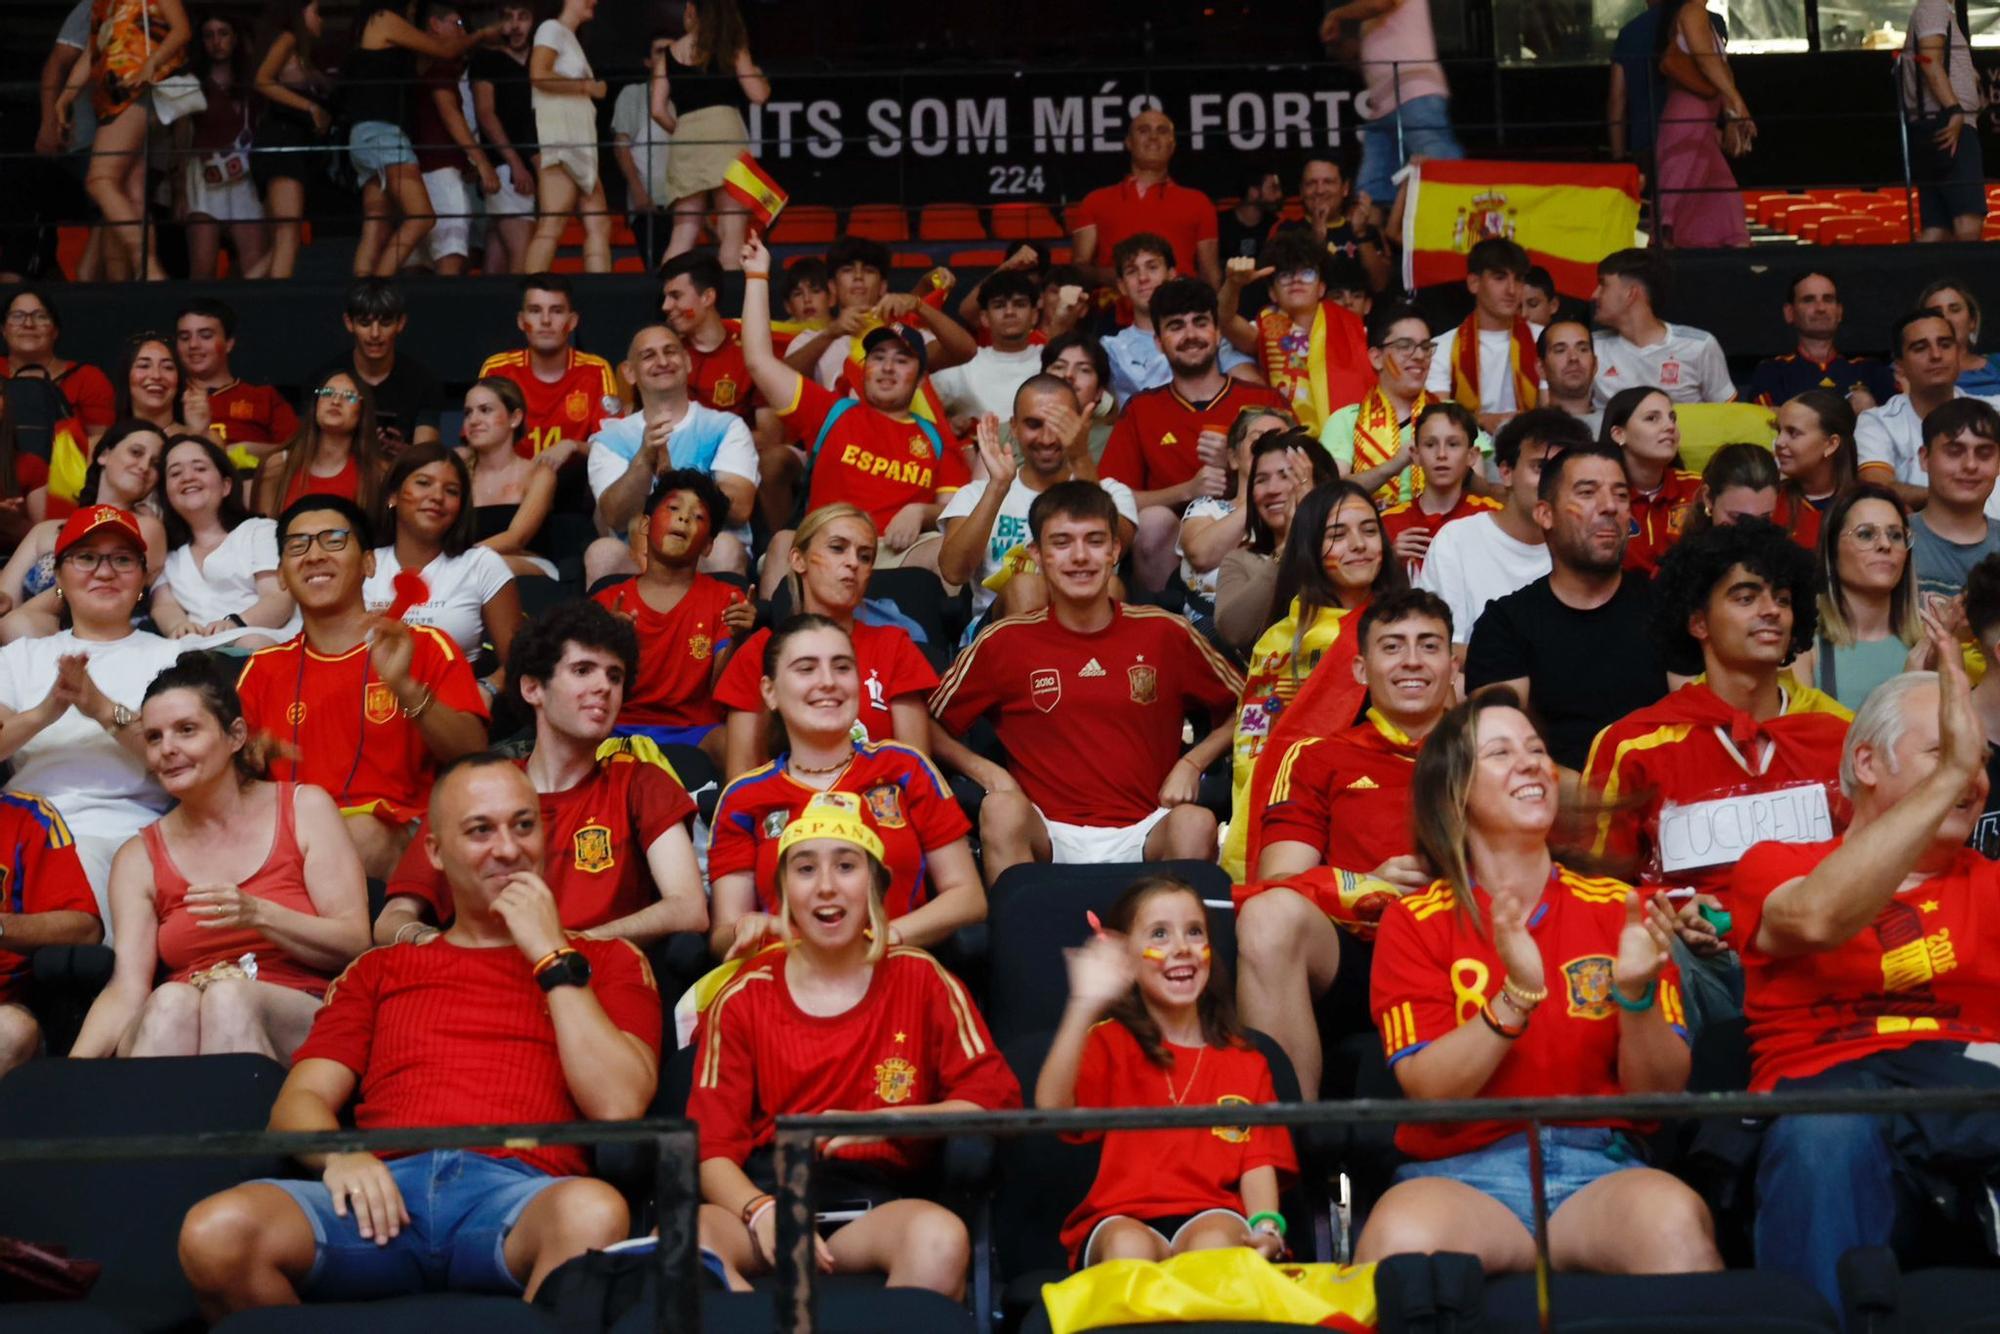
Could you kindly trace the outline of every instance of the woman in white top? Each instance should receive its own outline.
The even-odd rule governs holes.
[[[150,607],[155,626],[168,637],[222,636],[244,648],[265,647],[291,637],[298,629],[295,602],[279,583],[275,520],[247,513],[234,469],[224,451],[207,436],[175,435],[166,451],[158,499],[169,546],[162,578],[154,585]]]
[[[542,273],[550,268],[560,237],[572,214],[579,216],[584,230],[584,271],[603,274],[611,271],[611,217],[598,167],[596,111],[592,103],[607,96],[607,85],[596,78],[577,37],[577,30],[594,16],[598,0],[565,0],[557,17],[543,22],[536,31],[529,67],[540,154],[537,182],[540,217],[521,271]]]
[[[478,545],[502,555],[513,575],[558,577],[556,567],[543,555],[541,545],[557,487],[556,471],[522,454],[517,447],[524,429],[525,399],[517,383],[497,376],[479,379],[465,394],[462,432],[471,478],[470,502]]]
[[[488,548],[473,545],[470,472],[457,453],[434,443],[410,449],[398,460],[385,485],[383,506],[375,521],[375,531],[392,539],[373,551],[373,568],[364,585],[364,602],[371,613],[380,613],[398,599],[393,580],[401,570],[418,571],[428,588],[428,598],[403,613],[406,623],[430,626],[449,636],[470,659],[476,659],[483,644],[491,644],[503,670],[522,615],[520,597],[504,558]]]
[[[147,770],[135,714],[153,677],[174,662],[181,648],[173,641],[135,629],[131,620],[149,581],[146,541],[137,518],[124,509],[92,505],[78,511],[63,526],[54,547],[56,584],[69,624],[54,634],[18,640],[0,649],[0,760],[11,760],[15,771],[8,790],[38,794],[64,817],[102,908],[112,859],[119,846],[166,810],[169,801]]]

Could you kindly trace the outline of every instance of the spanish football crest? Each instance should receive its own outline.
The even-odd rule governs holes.
[[[690,636],[687,646],[690,657],[697,662],[707,661],[711,651],[711,640],[706,634],[697,633]]]
[[[1246,1126],[1216,1126],[1211,1128],[1211,1134],[1227,1143],[1236,1144],[1246,1143],[1250,1137],[1250,1129]],[[1233,1094],[1226,1094],[1216,1098],[1216,1105],[1220,1106],[1249,1105],[1250,1101],[1247,1097]]]
[[[565,416],[571,421],[582,422],[587,418],[590,410],[590,396],[586,391],[578,390],[567,395],[564,401]]]
[[[578,830],[573,837],[573,866],[580,872],[594,874],[610,868],[615,864],[610,830],[605,826],[593,823]]]
[[[364,711],[367,721],[379,724],[388,722],[397,712],[398,706],[394,692],[386,683],[370,682],[366,688]]]
[[[906,1101],[913,1095],[917,1073],[915,1066],[901,1057],[892,1057],[875,1066],[876,1093],[881,1102],[893,1105]]]
[[[1141,664],[1128,668],[1128,680],[1130,688],[1130,698],[1133,703],[1144,705],[1155,703],[1157,696],[1157,672],[1153,666]]]
[[[737,399],[738,389],[737,382],[731,377],[725,376],[715,381],[711,389],[712,406],[718,409],[725,409],[733,406]]]
[[[864,796],[869,811],[875,823],[881,828],[902,828],[906,823],[901,803],[901,789],[892,783],[882,783],[867,789]]]
[[[1572,960],[1563,965],[1568,1016],[1595,1020],[1609,1018],[1613,1012],[1611,993],[1613,961],[1609,956],[1593,955]]]

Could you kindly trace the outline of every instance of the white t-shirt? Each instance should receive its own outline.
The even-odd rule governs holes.
[[[72,708],[13,753],[14,776],[7,789],[41,796],[56,808],[78,837],[122,842],[159,817],[171,803],[140,761],[99,725]],[[176,661],[182,651],[209,641],[177,641],[138,631],[115,641],[84,641],[67,630],[51,636],[22,639],[0,648],[0,705],[19,713],[42,703],[56,680],[58,659],[80,653],[88,657],[90,678],[111,700],[137,711],[153,678]]]
[[[181,607],[196,624],[209,624],[246,611],[258,600],[257,575],[274,572],[279,568],[275,519],[251,517],[244,520],[198,566],[191,546],[179,546],[168,553],[161,576]],[[275,638],[289,638],[297,629],[273,632]]]
[[[1016,393],[1023,381],[1040,372],[1040,348],[1031,346],[1016,352],[1005,352],[989,347],[981,347],[971,361],[939,371],[930,378],[951,417],[992,412],[1004,422],[1011,417]]]
[[[1184,585],[1190,592],[1214,600],[1219,574],[1219,566],[1204,572],[1195,570],[1189,562],[1179,536],[1182,528],[1176,527],[1176,553],[1180,558],[1180,573]],[[1235,513],[1236,505],[1232,498],[1202,496],[1194,499],[1185,507],[1181,521],[1182,527],[1191,519],[1221,520]]]
[[[1452,610],[1454,643],[1469,643],[1474,625],[1488,603],[1523,587],[1551,571],[1551,560],[1546,544],[1524,544],[1505,533],[1490,510],[1445,523],[1429,546],[1416,585],[1441,597]]]
[[[630,141],[630,150],[654,207],[664,209],[672,202],[666,185],[669,150],[669,136],[650,115],[650,83],[644,81],[630,84],[620,91],[615,103],[612,120],[612,134],[623,136]]]
[[[1922,441],[1922,421],[1905,392],[1895,395],[1881,406],[1863,411],[1857,420],[1855,435],[1858,465],[1883,464],[1893,468],[1896,481],[1915,486],[1928,486],[1927,471],[1919,457]],[[1985,512],[1989,518],[2000,518],[2000,487],[1986,501]],[[1984,398],[1987,402],[2000,409],[2000,398]],[[1953,398],[1968,397],[1962,391],[1954,387]]]
[[[469,658],[478,652],[486,637],[482,607],[514,579],[504,557],[484,546],[472,546],[458,556],[440,555],[420,572],[429,587],[430,598],[404,612],[405,623],[431,627],[449,636]],[[364,584],[363,599],[371,613],[384,612],[395,600],[394,578],[401,568],[392,545],[374,550],[375,572]]]
[[[1000,568],[1008,552],[1031,541],[1027,513],[1040,492],[1030,489],[1017,473],[1002,501],[972,585],[972,623],[976,627],[997,597],[996,592],[983,586],[983,581]],[[974,513],[989,483],[986,479],[978,479],[957,490],[946,503],[939,516],[939,530],[948,533],[949,525]],[[1127,485],[1112,479],[1100,479],[1098,483],[1112,498],[1119,515],[1136,526],[1139,517],[1135,496]]]
[[[1710,333],[1687,326],[1667,324],[1665,337],[1659,343],[1642,348],[1613,333],[1599,332],[1593,338],[1599,368],[1594,388],[1594,404],[1601,409],[1620,390],[1640,385],[1658,387],[1677,403],[1722,403],[1735,401],[1736,393],[1722,348]]]
[[[714,475],[724,473],[746,479],[754,488],[760,481],[760,468],[754,440],[742,418],[734,413],[714,410],[690,399],[687,412],[668,434],[668,452],[673,467],[693,469]],[[643,444],[646,423],[643,410],[604,422],[590,440],[586,464],[588,481],[596,499],[623,476]],[[747,523],[734,532],[746,544],[751,540]]]
[[[1512,367],[1512,330],[1479,330],[1479,377],[1481,402],[1477,411],[1483,413],[1506,413],[1520,410],[1514,387]],[[1426,382],[1427,394],[1441,401],[1450,399],[1454,389],[1453,370],[1458,330],[1454,327],[1432,340],[1434,351]],[[1531,338],[1539,338],[1543,326],[1529,324]]]
[[[589,79],[593,77],[593,71],[576,34],[556,19],[547,19],[539,25],[534,35],[533,46],[552,50],[557,54],[552,72],[555,76],[570,79]]]

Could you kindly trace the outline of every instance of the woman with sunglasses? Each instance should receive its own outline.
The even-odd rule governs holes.
[[[283,449],[265,458],[255,482],[256,511],[275,518],[294,501],[306,495],[335,495],[353,501],[367,511],[373,508],[382,471],[371,391],[352,371],[337,369],[327,371],[309,393],[311,410],[303,415],[297,436]]]
[[[156,503],[153,494],[164,444],[163,434],[149,422],[128,419],[117,422],[100,437],[76,503],[64,501],[39,488],[28,497],[28,515],[41,520],[28,532],[0,574],[0,592],[12,609],[0,622],[0,644],[24,637],[52,634],[58,629],[59,607],[50,594],[55,585],[56,546],[65,521],[80,509],[107,505],[132,513],[147,544],[149,568],[160,569],[167,552],[165,529],[152,512]]]
[[[1824,515],[1818,547],[1819,566],[1818,630],[1813,643],[1789,667],[1795,678],[1832,696],[1849,710],[1857,710],[1875,686],[1907,670],[1926,670],[1928,646],[1911,545],[1910,515],[1901,497],[1890,487],[1861,482],[1838,496]]]

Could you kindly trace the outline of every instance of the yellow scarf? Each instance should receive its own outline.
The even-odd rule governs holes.
[[[1353,472],[1358,474],[1388,462],[1402,447],[1401,422],[1379,383],[1361,401],[1354,429]],[[1407,472],[1383,484],[1374,495],[1378,506],[1412,499],[1424,489],[1422,469],[1413,465]],[[1411,406],[1410,420],[1415,421],[1430,401],[1421,391]]]

